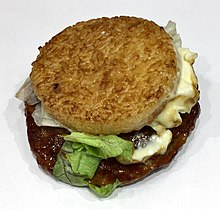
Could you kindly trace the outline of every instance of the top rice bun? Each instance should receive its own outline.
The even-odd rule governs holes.
[[[78,23],[65,29],[60,33],[54,37],[40,49],[40,53],[34,63],[30,77],[32,81],[35,93],[48,113],[62,124],[70,129],[93,134],[117,134],[137,130],[148,124],[161,112],[165,105],[172,97],[176,90],[179,78],[179,72],[176,55],[171,37],[160,27],[153,22],[145,19],[132,17],[114,17],[112,18],[100,18]]]

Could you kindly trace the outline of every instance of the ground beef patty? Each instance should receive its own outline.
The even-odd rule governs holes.
[[[91,183],[98,186],[102,186],[111,183],[115,182],[116,179],[118,179],[124,184],[128,184],[141,179],[155,170],[171,162],[171,161],[185,142],[186,142],[188,136],[195,126],[196,119],[198,118],[200,111],[200,107],[198,103],[191,110],[190,114],[186,114],[182,115],[183,121],[181,125],[175,128],[171,129],[173,134],[173,138],[167,149],[166,153],[163,155],[154,155],[149,159],[147,160],[146,164],[140,163],[125,165],[120,163],[113,158],[105,160],[102,160],[96,172],[95,176],[91,179]],[[56,160],[56,157],[59,152],[64,140],[62,136],[69,133],[66,129],[60,128],[43,127],[39,127],[35,124],[33,119],[31,115],[34,110],[34,106],[26,105],[26,117],[28,134],[28,138],[30,145],[31,149],[36,157],[38,163],[46,172],[52,173],[53,168]],[[121,135],[119,136],[128,140],[132,138],[136,133],[134,130],[133,132]],[[143,127],[140,131],[147,135],[152,133],[151,127]]]

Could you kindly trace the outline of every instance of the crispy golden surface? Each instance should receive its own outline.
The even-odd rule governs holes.
[[[54,37],[40,49],[40,53],[33,65],[31,76],[35,92],[47,111],[64,125],[75,130],[96,134],[116,134],[139,129],[150,122],[160,112],[175,90],[178,82],[178,70],[175,51],[174,51],[171,39],[164,29],[158,26],[154,23],[140,18],[130,17],[115,17],[113,18],[101,18],[79,23],[66,29]]]

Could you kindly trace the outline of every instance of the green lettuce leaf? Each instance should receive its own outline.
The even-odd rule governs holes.
[[[61,181],[62,181],[68,184],[75,186],[87,186],[88,184],[84,177],[73,172],[71,166],[69,162],[63,154],[64,153],[60,153],[57,157],[57,159],[55,165],[53,169],[53,175]]]
[[[114,157],[119,158],[127,162],[132,160],[133,148],[133,143],[129,141],[123,139],[114,135],[102,136],[97,136],[76,132],[72,132],[71,134],[64,137],[65,141],[58,155],[53,171],[54,176],[62,181],[71,185],[78,186],[87,186],[99,196],[103,197],[107,197],[114,191],[117,186],[121,185],[121,183],[118,179],[115,183],[100,187],[90,184],[89,181],[94,175],[98,167],[101,160]]]
[[[98,158],[105,159],[113,157],[120,157],[120,159],[124,159],[126,161],[131,161],[132,159],[133,147],[133,143],[129,141],[123,139],[115,135],[109,135],[101,136],[103,135],[98,136],[77,132],[73,132],[69,135],[65,136],[65,140],[75,142],[81,143],[84,147],[85,148],[87,153],[93,156],[100,157]]]
[[[80,175],[84,176],[89,179],[91,179],[94,175],[95,171],[96,171],[101,160],[100,158],[95,157],[88,154],[84,151],[76,151],[71,154],[68,154],[67,157],[71,165],[72,169],[73,172]]]
[[[91,184],[88,185],[89,187],[97,196],[102,197],[107,197],[113,193],[113,192],[117,187],[122,185],[122,183],[117,179],[113,184],[109,184],[104,186],[99,187]]]

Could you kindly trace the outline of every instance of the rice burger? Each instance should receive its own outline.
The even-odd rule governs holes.
[[[127,185],[143,178],[155,170],[169,163],[186,141],[188,136],[193,129],[200,110],[198,102],[199,96],[197,79],[192,66],[197,56],[186,48],[182,48],[180,36],[176,32],[175,23],[171,22],[165,27],[161,27],[153,22],[141,18],[122,16],[110,18],[100,18],[78,23],[65,29],[39,49],[39,55],[32,65],[32,70],[29,77],[19,91],[16,96],[24,101],[27,121],[28,137],[31,148],[42,168],[56,178],[66,183],[76,186],[87,186],[99,196],[105,197],[111,194],[117,186]]]

